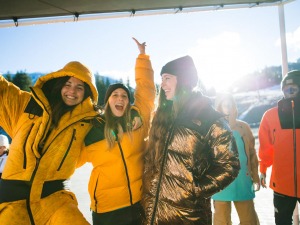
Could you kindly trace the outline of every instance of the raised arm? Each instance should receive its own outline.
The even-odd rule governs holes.
[[[142,121],[145,126],[148,127],[150,122],[150,117],[152,112],[154,108],[154,103],[156,92],[154,81],[154,74],[151,63],[149,55],[146,55],[146,42],[141,43],[134,38],[133,38],[140,52],[136,60],[135,69],[135,75],[136,87],[134,95],[135,99],[134,105],[138,110],[141,116]]]
[[[21,115],[24,111],[27,104],[30,98],[30,93],[21,90],[16,86],[13,83],[9,82],[0,74],[0,124],[10,137],[13,137],[13,133],[12,129],[15,128],[16,125]]]
[[[146,54],[145,48],[146,46],[146,42],[140,43],[137,39],[133,37],[134,42],[135,41],[140,52],[140,54]]]

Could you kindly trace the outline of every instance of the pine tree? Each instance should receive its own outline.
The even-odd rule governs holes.
[[[18,71],[14,77],[13,76],[12,82],[22,90],[26,91],[30,91],[30,88],[28,87],[32,86],[32,80],[30,76],[28,76],[28,74],[22,71]]]

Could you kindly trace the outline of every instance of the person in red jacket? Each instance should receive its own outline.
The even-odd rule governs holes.
[[[275,221],[276,225],[291,225],[293,212],[297,202],[300,200],[300,114],[300,94],[299,90],[300,86],[300,71],[296,70],[287,73],[287,74],[282,81],[281,86],[284,97],[279,101],[277,106],[266,111],[262,119],[259,129],[259,147],[260,169],[261,177],[260,179],[262,187],[266,187],[266,172],[268,167],[272,166],[272,172],[269,186],[274,192],[274,202]]]

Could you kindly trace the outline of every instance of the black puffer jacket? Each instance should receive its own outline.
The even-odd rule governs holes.
[[[235,143],[230,128],[223,118],[211,107],[209,99],[198,94],[189,101],[184,109],[177,117],[168,132],[164,148],[158,150],[164,153],[161,165],[153,169],[153,163],[145,156],[144,186],[142,203],[145,213],[145,219],[144,224],[159,225],[165,224],[174,225],[182,224],[187,225],[191,224],[204,225],[211,224],[211,213],[210,196],[224,188],[233,181],[238,174],[239,168],[239,162]]]

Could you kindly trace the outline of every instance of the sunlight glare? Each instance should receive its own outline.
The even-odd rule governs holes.
[[[226,90],[230,85],[233,81],[240,77],[245,75],[250,72],[253,72],[253,68],[245,52],[242,47],[242,42],[239,34],[231,32],[224,32],[217,36],[210,38],[204,39],[199,39],[196,47],[190,50],[190,54],[193,58],[197,67],[199,76],[200,78],[207,88],[214,87],[218,91]]]
[[[295,31],[286,33],[286,38],[287,46],[289,53],[289,61],[294,62],[295,62],[299,59],[299,55],[298,51],[300,50],[300,27],[298,27]],[[280,47],[281,43],[281,41],[279,37],[276,42],[276,46],[279,47]]]

